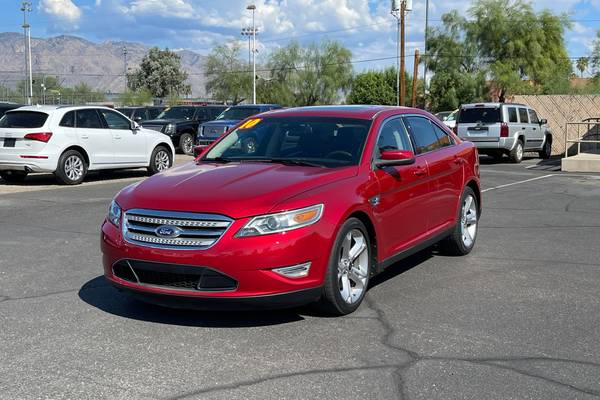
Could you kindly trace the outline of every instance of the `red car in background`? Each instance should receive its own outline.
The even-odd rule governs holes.
[[[481,201],[477,152],[472,143],[462,141],[432,115],[419,109],[377,106],[322,106],[271,111],[245,120],[201,154],[197,160],[166,171],[123,189],[110,205],[108,215],[102,226],[102,248],[105,277],[115,286],[143,300],[173,307],[210,308],[235,307],[287,307],[316,301],[328,313],[339,315],[354,312],[363,300],[371,277],[410,254],[439,242],[447,252],[457,255],[469,254],[475,244]],[[251,148],[242,144],[250,138],[257,144]]]

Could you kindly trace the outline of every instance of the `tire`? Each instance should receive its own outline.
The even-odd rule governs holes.
[[[153,175],[158,173],[164,171],[169,168],[173,165],[173,157],[169,149],[163,146],[157,146],[153,151],[149,163],[149,167],[147,168],[150,175]]]
[[[369,277],[373,263],[372,249],[369,234],[364,224],[356,218],[349,218],[342,226],[333,245],[327,270],[321,298],[317,306],[320,311],[329,315],[340,316],[354,312],[360,305],[364,298],[368,287]],[[357,253],[353,262],[349,261],[348,254],[354,249],[353,253]]]
[[[479,207],[475,193],[470,187],[466,187],[462,196],[456,225],[451,235],[449,236],[440,243],[443,251],[449,255],[460,256],[465,255],[470,253],[474,246],[477,238],[479,214]]]
[[[509,159],[511,163],[521,163],[523,159],[524,148],[523,147],[523,143],[521,139],[518,139],[516,144],[514,148],[510,151],[509,155]]]
[[[183,133],[180,138],[179,142],[179,146],[182,152],[187,155],[193,155],[194,141],[193,136],[189,133]]]
[[[22,183],[26,178],[28,174],[27,172],[23,171],[16,171],[11,170],[7,171],[4,171],[0,172],[0,176],[5,182],[10,183]]]
[[[68,150],[61,155],[59,159],[57,169],[54,174],[58,182],[65,185],[76,185],[82,182],[87,174],[87,163],[81,153],[75,150]]]
[[[540,151],[538,153],[540,159],[548,159],[551,157],[552,151],[552,142],[550,136],[546,136],[543,149]]]

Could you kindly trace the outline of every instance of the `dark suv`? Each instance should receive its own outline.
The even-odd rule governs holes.
[[[166,108],[162,106],[131,106],[127,107],[123,107],[115,109],[120,112],[135,122],[142,123],[143,121],[152,120],[158,117],[158,115]]]
[[[171,137],[175,147],[188,155],[193,155],[194,136],[200,124],[204,122],[213,120],[228,107],[217,105],[209,105],[205,106],[175,106],[167,108],[153,120],[143,121],[143,128],[159,131]]]
[[[0,102],[0,117],[2,117],[6,112],[7,111],[21,107],[21,105],[13,103]]]
[[[243,120],[253,115],[272,110],[283,108],[279,105],[273,104],[258,104],[254,105],[242,105],[232,106],[223,111],[214,121],[204,123],[198,128],[196,144],[200,145],[207,145],[211,144],[231,128]]]

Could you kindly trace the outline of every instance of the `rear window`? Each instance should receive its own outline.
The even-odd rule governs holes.
[[[460,110],[458,123],[494,123],[501,122],[501,115],[500,108],[482,107],[477,107],[473,108],[464,108]]]
[[[39,128],[43,126],[48,118],[48,114],[43,113],[39,112],[25,111],[13,111],[5,114],[0,120],[0,128]]]

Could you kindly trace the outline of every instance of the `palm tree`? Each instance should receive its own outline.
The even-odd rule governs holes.
[[[583,77],[583,73],[587,70],[589,63],[589,58],[587,57],[582,57],[578,59],[576,63],[576,68],[580,71],[581,75],[581,77]]]

